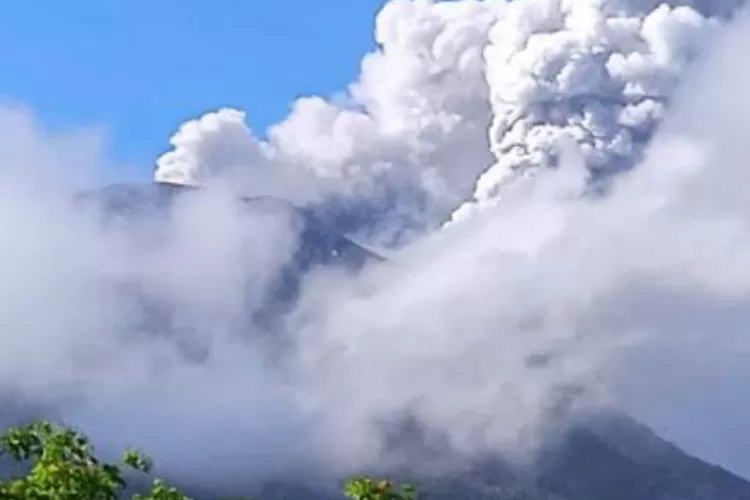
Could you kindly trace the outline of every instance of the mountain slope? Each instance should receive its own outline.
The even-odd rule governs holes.
[[[722,500],[750,500],[750,482],[727,471],[688,455],[670,443],[660,438],[645,426],[622,414],[601,414],[572,426],[557,441],[542,452],[538,460],[530,466],[516,467],[498,458],[488,458],[452,474],[430,477],[399,470],[397,477],[417,484],[424,500]],[[292,492],[307,491],[305,498],[332,500],[340,496],[299,489],[295,484],[277,483],[263,490],[265,500],[292,498]]]
[[[359,245],[330,227],[309,208],[296,206],[284,200],[272,197],[259,196],[233,199],[239,219],[244,215],[248,215],[248,225],[252,224],[252,216],[272,216],[275,225],[288,225],[294,235],[294,250],[290,260],[275,271],[276,275],[262,292],[262,297],[249,299],[255,301],[247,307],[251,314],[250,322],[264,330],[274,330],[284,311],[291,307],[297,296],[303,279],[314,269],[335,267],[345,271],[356,272],[369,263],[383,260],[379,255]],[[81,207],[98,215],[104,227],[116,227],[135,237],[142,225],[166,223],[182,208],[181,202],[193,200],[209,191],[203,189],[164,183],[113,185],[80,194],[77,200]],[[161,304],[153,297],[139,296],[138,300],[144,308],[151,309],[149,320],[154,324],[151,330],[165,329],[169,305]],[[136,284],[136,294],[141,294]]]
[[[310,266],[331,264],[342,265],[352,268],[359,268],[369,260],[380,260],[378,254],[366,249],[329,227],[308,208],[299,207],[279,198],[260,196],[239,198],[238,201],[248,213],[265,213],[286,214],[296,223],[300,230],[299,239],[303,243],[295,260],[299,270],[307,270]],[[78,199],[80,203],[99,210],[105,222],[124,219],[137,220],[168,216],[179,198],[198,194],[203,190],[199,188],[163,183],[114,185],[100,189],[81,193]]]
[[[615,500],[687,500],[718,499],[731,500],[750,499],[750,483],[723,469],[688,455],[672,444],[661,439],[645,426],[622,414],[607,414],[578,424],[568,430],[559,444],[544,453],[540,461],[536,483],[544,490],[569,500],[586,500],[600,498]]]

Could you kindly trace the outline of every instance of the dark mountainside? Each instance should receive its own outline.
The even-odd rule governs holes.
[[[370,259],[380,260],[379,256],[337,233],[330,225],[325,223],[321,212],[305,207],[299,207],[278,198],[260,196],[240,199],[247,211],[253,213],[267,213],[288,214],[300,230],[300,249],[294,260],[298,270],[303,272],[316,265],[337,264],[353,269],[361,268]],[[167,216],[175,201],[178,197],[200,192],[198,188],[162,183],[155,183],[144,185],[114,185],[95,191],[83,192],[77,201],[84,204],[95,204],[102,214],[104,221],[150,219]]]
[[[406,479],[416,484],[425,499],[444,500],[474,499],[563,500],[750,500],[750,482],[686,454],[628,416],[617,413],[600,413],[571,425],[540,453],[535,463],[527,467],[515,467],[498,458],[489,458],[455,468],[456,473],[433,476],[401,469],[391,476],[397,479]],[[277,286],[268,294],[262,316],[253,319],[273,328],[273,318],[294,300],[301,277],[316,266],[340,265],[351,270],[360,269],[367,261],[383,259],[337,233],[330,224],[324,224],[311,210],[295,207],[281,200],[270,198],[244,199],[248,211],[269,210],[289,212],[300,226],[300,245],[291,262],[283,271]],[[80,202],[98,204],[106,222],[158,217],[167,214],[175,199],[194,189],[162,184],[138,186],[114,186],[81,195]],[[291,480],[281,480],[248,492],[264,500],[303,498],[322,500],[341,498],[338,494],[299,484]],[[398,448],[410,447],[418,433],[407,432],[407,438],[396,442]],[[9,423],[9,406],[5,405],[0,411],[0,425]],[[193,489],[194,496],[208,500],[215,497],[214,493]]]
[[[281,269],[277,278],[265,293],[261,304],[248,304],[248,311],[253,311],[249,320],[254,325],[264,330],[275,330],[284,310],[292,306],[302,279],[313,269],[324,266],[334,266],[352,272],[362,268],[367,262],[382,261],[381,257],[339,234],[310,208],[296,206],[277,198],[263,196],[238,199],[241,213],[278,216],[278,222],[288,221],[296,234],[297,248],[289,262]],[[99,190],[82,193],[77,201],[88,209],[92,208],[100,215],[103,225],[118,225],[128,231],[137,231],[140,223],[168,219],[172,211],[180,209],[174,205],[178,198],[198,194],[203,190],[196,188],[164,183],[154,183],[142,185],[113,185]],[[143,296],[140,300],[148,311],[152,330],[165,329],[165,322],[168,322],[169,306],[162,304],[155,304],[152,298]]]

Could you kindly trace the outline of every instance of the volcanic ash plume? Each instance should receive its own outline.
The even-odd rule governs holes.
[[[0,356],[0,388],[48,406],[116,449],[131,443],[143,446],[177,475],[224,486],[311,470],[332,475],[376,465],[415,462],[385,445],[392,426],[413,417],[439,445],[473,458],[491,452],[525,460],[547,436],[548,423],[569,407],[621,400],[671,430],[676,442],[750,472],[749,445],[730,456],[746,432],[750,409],[746,402],[750,281],[748,131],[750,74],[745,70],[748,24],[739,25],[702,71],[684,78],[734,2],[667,3],[576,0],[452,1],[394,0],[384,7],[375,23],[378,49],[364,58],[361,75],[345,99],[304,98],[294,103],[290,116],[263,135],[254,135],[240,110],[222,109],[184,124],[172,139],[173,150],[159,159],[156,179],[189,184],[217,183],[224,188],[193,193],[140,222],[128,216],[103,230],[98,218],[69,203],[70,191],[49,180],[51,167],[86,164],[82,140],[45,143],[25,115],[0,110],[0,272]],[[299,240],[314,250],[327,231],[303,238],[283,218],[250,217],[236,203],[236,189],[304,201],[336,197],[362,202],[383,241],[400,241],[413,227],[424,232],[483,208],[471,221],[438,231],[354,278],[322,267],[304,278],[294,308],[282,317],[279,337],[254,326],[257,299],[297,254]],[[574,198],[597,181],[639,164],[601,199]],[[541,196],[509,196],[503,185],[543,187]],[[711,381],[731,366],[724,391]],[[190,451],[210,448],[205,458]]]
[[[332,195],[368,204],[369,209],[380,210],[383,217],[393,219],[389,229],[409,226],[430,228],[446,218],[454,208],[472,194],[476,178],[491,160],[486,132],[491,119],[482,56],[490,27],[496,18],[497,2],[434,2],[399,0],[386,4],[376,19],[374,37],[380,48],[363,58],[360,77],[349,87],[346,99],[329,100],[315,96],[297,99],[288,118],[270,128],[263,140],[256,137],[244,122],[244,112],[223,109],[183,124],[171,140],[172,150],[158,159],[155,180],[189,184],[203,184],[218,176],[231,176],[245,193],[275,194],[303,202]],[[273,183],[271,191],[268,182],[276,176],[285,180]]]
[[[171,140],[174,150],[159,158],[155,179],[183,183],[204,183],[219,175],[230,176],[247,191],[278,194],[303,201],[319,198],[321,192],[366,204],[392,223],[388,231],[398,233],[392,226],[411,226],[423,230],[438,227],[447,219],[458,219],[496,198],[511,174],[556,165],[562,145],[583,160],[595,184],[636,163],[665,112],[669,98],[694,59],[739,1],[691,1],[658,3],[651,0],[500,0],[447,2],[396,0],[387,3],[377,17],[375,39],[380,48],[363,59],[360,78],[349,87],[347,99],[327,100],[317,96],[299,99],[286,119],[269,129],[266,140],[256,137],[245,123],[244,112],[224,109],[184,124]],[[392,234],[387,239],[393,244],[399,237]]]
[[[453,216],[460,218],[474,209],[495,199],[514,172],[532,173],[537,168],[554,167],[559,160],[562,147],[572,147],[574,154],[585,162],[593,182],[636,164],[663,116],[670,96],[691,62],[720,25],[717,18],[705,17],[692,7],[662,4],[644,13],[623,14],[611,4],[597,0],[532,0],[514,3],[492,28],[485,54],[493,117],[489,134],[495,163],[483,173],[476,184],[475,203],[464,205]]]

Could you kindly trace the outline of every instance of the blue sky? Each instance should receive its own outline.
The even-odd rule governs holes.
[[[286,115],[290,101],[299,95],[314,94],[329,95],[341,89],[357,75],[361,56],[373,47],[373,21],[383,0],[284,0],[74,0],[40,2],[12,0],[0,1],[0,94],[30,106],[43,123],[53,128],[81,125],[104,125],[109,128],[110,154],[117,161],[131,166],[115,174],[116,178],[150,179],[153,160],[168,147],[168,139],[177,126],[186,119],[223,105],[240,107],[248,112],[250,124],[257,132]]]

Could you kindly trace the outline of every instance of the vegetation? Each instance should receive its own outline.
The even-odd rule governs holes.
[[[390,481],[384,480],[376,481],[369,478],[358,478],[349,481],[345,488],[346,496],[354,500],[415,500],[417,497],[416,490],[412,487],[407,485],[399,486],[395,486]]]
[[[119,464],[105,462],[96,457],[93,447],[84,435],[66,426],[59,426],[47,421],[37,421],[27,425],[12,428],[0,436],[0,456],[9,456],[26,466],[24,475],[0,482],[0,500],[118,500],[124,497],[128,485],[125,479],[127,473],[151,474],[153,466],[151,460],[139,451],[127,450]],[[415,500],[417,491],[408,486],[394,485],[390,481],[361,477],[352,479],[345,484],[344,495],[353,500]],[[190,500],[183,492],[159,479],[153,479],[149,491],[144,494],[132,494],[132,500]]]

